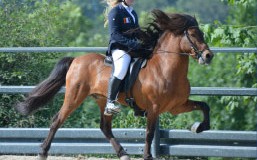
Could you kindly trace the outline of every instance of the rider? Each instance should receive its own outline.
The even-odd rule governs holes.
[[[119,107],[114,102],[118,95],[120,87],[121,82],[124,78],[126,74],[132,57],[128,53],[128,51],[135,50],[139,49],[141,47],[141,43],[133,36],[125,34],[125,32],[131,29],[139,28],[138,21],[137,13],[133,10],[132,5],[134,2],[134,0],[107,0],[107,3],[112,7],[108,15],[108,19],[110,39],[109,44],[107,55],[112,56],[113,62],[113,71],[111,76],[109,80],[107,96],[107,103],[105,108],[104,115],[110,116],[121,111]]]

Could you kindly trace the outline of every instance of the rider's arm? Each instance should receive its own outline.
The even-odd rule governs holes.
[[[120,11],[116,8],[111,10],[108,16],[109,26],[109,30],[111,38],[111,40],[112,40],[122,45],[127,47],[132,50],[134,49],[138,49],[140,47],[140,43],[139,43],[135,40],[129,38],[123,35],[121,29],[122,29],[122,25],[124,25],[123,18],[119,12]]]

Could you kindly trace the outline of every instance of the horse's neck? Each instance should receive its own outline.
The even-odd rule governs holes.
[[[158,63],[154,62],[155,65],[159,65],[157,66],[162,69],[164,75],[165,74],[174,74],[174,72],[178,71],[182,73],[180,74],[187,75],[188,68],[188,64],[189,60],[188,56],[182,54],[180,54],[184,52],[181,50],[180,43],[182,37],[177,37],[173,35],[173,34],[169,32],[165,32],[160,38],[157,45],[152,58],[153,61],[159,61],[157,62]]]

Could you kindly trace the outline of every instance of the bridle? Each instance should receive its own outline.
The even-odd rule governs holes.
[[[191,26],[184,30],[184,34],[189,42],[191,46],[191,47],[196,55],[192,57],[195,57],[194,58],[199,60],[200,59],[204,62],[205,62],[204,57],[203,59],[202,55],[205,50],[209,50],[209,48],[203,49],[204,50],[199,50],[196,45],[195,45],[191,39],[189,34],[188,31],[188,30],[192,28],[196,28],[200,29],[199,28],[198,26]],[[162,53],[170,53],[189,56],[191,55],[192,56],[192,54],[188,53],[180,53],[168,51],[162,50],[157,50],[157,52]]]
[[[202,55],[205,50],[210,50],[207,48],[208,49],[199,50],[197,47],[192,41],[188,32],[188,29],[195,28],[200,28],[197,26],[192,26],[188,28],[184,31],[184,33],[185,35],[190,44],[192,49],[193,49],[196,54],[196,56],[195,56],[198,60],[200,57],[203,61],[204,59],[202,57]]]

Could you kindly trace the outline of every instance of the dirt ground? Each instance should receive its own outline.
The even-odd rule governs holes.
[[[55,156],[49,156],[47,160],[119,160],[117,159],[112,159],[114,158],[108,159],[110,158],[103,158],[87,157],[79,156],[75,157],[71,157]],[[0,160],[37,160],[37,156],[21,156],[5,155],[0,155]],[[142,159],[133,159],[132,157],[132,160],[144,160]]]

